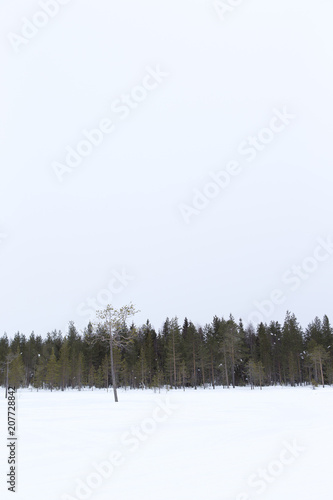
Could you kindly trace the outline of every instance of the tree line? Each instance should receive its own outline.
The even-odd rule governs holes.
[[[105,321],[95,325],[90,322],[81,334],[71,321],[67,333],[55,330],[42,337],[33,333],[28,338],[19,332],[10,340],[5,333],[0,339],[0,384],[40,389],[59,390],[88,388],[159,388],[166,385],[175,388],[218,386],[231,387],[242,386],[261,387],[271,385],[324,385],[333,383],[333,330],[326,314],[321,321],[317,316],[303,331],[294,314],[287,312],[283,324],[273,320],[268,324],[260,323],[256,328],[250,324],[245,328],[241,319],[237,323],[231,314],[228,318],[215,316],[210,324],[200,327],[186,318],[181,326],[177,317],[165,320],[161,329],[157,333],[149,321],[138,327],[132,322],[129,326],[125,321],[113,323],[113,332]]]

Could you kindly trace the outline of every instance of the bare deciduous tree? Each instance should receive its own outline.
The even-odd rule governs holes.
[[[132,328],[128,334],[124,334],[124,329],[127,319],[139,312],[131,302],[130,304],[124,306],[119,309],[114,308],[111,304],[107,305],[105,309],[97,311],[96,315],[99,321],[98,323],[99,331],[98,335],[100,339],[109,343],[110,349],[111,369],[112,383],[115,402],[118,402],[116,372],[114,360],[114,347],[124,348],[125,347],[132,342],[136,334],[136,330]]]

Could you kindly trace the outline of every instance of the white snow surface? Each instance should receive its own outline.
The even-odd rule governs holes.
[[[5,398],[1,399],[0,499],[33,500],[113,499],[136,500],[197,500],[201,499],[218,500],[309,500],[315,498],[330,500],[332,496],[331,480],[333,437],[333,387],[313,388],[272,387],[252,390],[245,388],[228,389],[168,390],[164,389],[159,393],[152,390],[119,390],[119,404],[114,403],[112,390],[52,391],[20,390],[17,395],[18,410],[17,417],[17,493],[8,492],[5,477],[9,469],[7,462],[7,406]],[[104,462],[106,478],[96,471]]]

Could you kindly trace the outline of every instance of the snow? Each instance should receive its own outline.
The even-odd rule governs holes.
[[[313,388],[274,387],[252,390],[248,388],[181,390],[161,390],[160,394],[151,390],[119,390],[119,404],[114,403],[112,391],[98,390],[51,392],[24,389],[18,392],[18,461],[17,500],[63,500],[83,498],[101,500],[121,499],[126,500],[180,499],[239,500],[265,499],[274,500],[312,500],[314,496],[323,500],[331,500],[331,451],[333,447],[333,387]],[[1,477],[0,494],[2,499],[12,498],[13,493],[8,491],[5,476],[8,472],[7,449],[6,400],[1,398],[1,445],[0,462]],[[108,463],[103,472],[107,477],[102,477],[97,471],[104,461]],[[78,480],[89,485],[89,489],[78,489]]]

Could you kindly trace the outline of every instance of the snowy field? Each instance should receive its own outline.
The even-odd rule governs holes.
[[[201,499],[218,500],[309,500],[315,498],[329,500],[333,497],[331,483],[333,439],[333,388],[328,387],[314,390],[310,388],[268,388],[252,391],[248,388],[165,391],[119,390],[119,403],[115,405],[112,393],[101,390],[85,391],[50,392],[22,390],[18,392],[18,467],[17,494],[7,491],[5,475],[8,471],[6,442],[7,434],[6,400],[1,398],[1,499],[48,500],[90,499],[103,500],[119,499],[126,500],[197,500]]]

